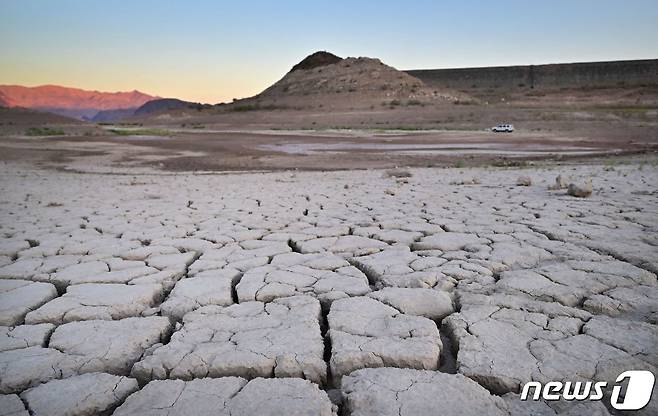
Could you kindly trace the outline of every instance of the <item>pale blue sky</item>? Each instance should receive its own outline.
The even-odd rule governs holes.
[[[215,102],[256,94],[280,78],[295,63],[314,51],[327,50],[342,56],[371,56],[399,69],[440,68],[650,58],[658,58],[658,3],[654,1],[561,0],[543,1],[374,1],[188,1],[0,0],[0,84],[38,85],[47,83],[110,91],[138,89],[147,93],[208,102]]]

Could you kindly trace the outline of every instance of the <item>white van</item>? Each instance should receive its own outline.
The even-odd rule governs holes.
[[[500,124],[496,126],[491,128],[491,131],[496,132],[505,132],[510,133],[514,131],[514,126],[511,124]]]

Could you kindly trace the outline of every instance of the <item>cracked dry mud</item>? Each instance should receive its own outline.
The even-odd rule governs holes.
[[[525,169],[414,169],[404,182],[375,171],[318,173],[190,174],[149,173],[140,176],[70,173],[9,164],[1,166],[0,305],[0,415],[241,415],[414,415],[429,414],[568,415],[609,414],[605,402],[521,402],[518,394],[526,381],[606,381],[612,386],[618,373],[634,368],[658,372],[658,168],[649,166],[566,166]],[[558,174],[581,179],[593,177],[593,194],[587,198],[570,197],[564,189],[549,190]],[[656,397],[641,413],[658,414]],[[529,177],[530,186],[516,186],[519,176]]]

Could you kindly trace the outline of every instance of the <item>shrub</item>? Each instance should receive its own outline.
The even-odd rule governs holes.
[[[236,112],[240,112],[255,111],[259,109],[259,107],[255,105],[249,104],[245,105],[241,105],[235,106],[231,108],[231,111]]]
[[[109,129],[108,131],[114,134],[121,136],[169,136],[173,134],[170,131],[162,129],[148,128],[150,129]]]
[[[30,136],[51,136],[64,135],[64,130],[47,127],[31,127],[26,130],[25,135]]]
[[[271,110],[282,109],[287,108],[283,106],[279,106],[272,104],[265,105],[255,104],[246,104],[244,105],[238,105],[231,108],[230,107],[230,111],[239,112],[255,111],[262,110]]]

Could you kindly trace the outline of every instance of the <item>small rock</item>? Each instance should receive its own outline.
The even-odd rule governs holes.
[[[481,182],[478,178],[474,177],[470,179],[463,179],[458,181],[454,181],[450,182],[450,185],[476,185],[481,184]]]
[[[574,183],[571,183],[568,185],[567,194],[576,197],[589,197],[592,193],[593,188],[591,179],[588,179],[582,186]]]
[[[532,183],[532,179],[528,176],[522,176],[518,177],[516,184],[518,186],[530,186]]]
[[[565,189],[568,187],[568,180],[567,178],[562,176],[563,175],[558,175],[555,180],[555,184],[550,186],[549,187],[550,190],[554,190]]]
[[[393,169],[386,171],[383,176],[383,177],[388,178],[409,178],[413,176],[412,173],[406,170],[402,169]]]

